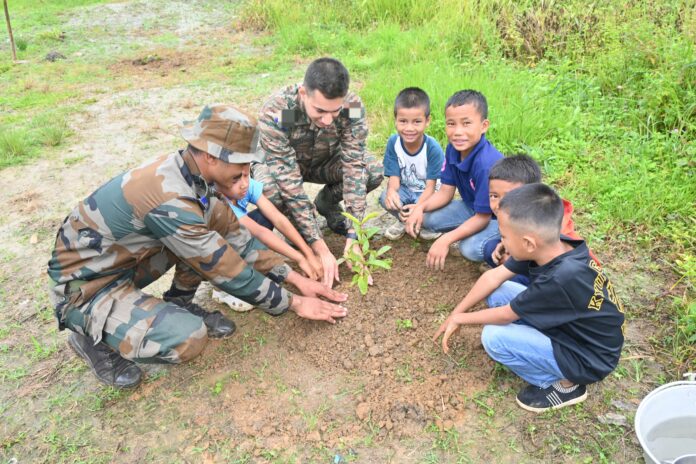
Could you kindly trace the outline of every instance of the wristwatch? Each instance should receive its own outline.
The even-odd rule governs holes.
[[[347,232],[345,236],[348,239],[357,240],[358,238],[357,234],[354,232]]]

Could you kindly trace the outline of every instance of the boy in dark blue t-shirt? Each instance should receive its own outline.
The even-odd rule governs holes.
[[[550,187],[540,183],[524,185],[508,193],[499,205],[498,218],[502,242],[510,256],[503,265],[484,273],[435,334],[434,340],[443,334],[442,348],[447,353],[449,337],[463,324],[485,324],[481,337],[486,352],[495,360],[505,365],[530,384],[517,393],[517,403],[524,409],[535,412],[558,408],[581,402],[587,397],[586,385],[603,379],[615,368],[619,360],[623,342],[623,308],[612,284],[590,255],[584,241],[570,239],[560,234],[564,210],[562,200]],[[502,306],[473,312],[466,312],[516,274],[529,276],[530,285]]]
[[[426,263],[431,268],[442,270],[451,244],[459,241],[459,249],[463,257],[473,261],[483,261],[483,243],[498,235],[497,221],[492,218],[488,195],[488,177],[490,167],[504,156],[484,137],[489,125],[486,99],[481,93],[473,90],[462,90],[454,94],[446,103],[445,114],[446,133],[449,141],[445,154],[445,164],[441,178],[442,187],[425,202],[404,207],[402,214],[406,219],[406,232],[415,238],[419,234],[421,227],[438,232],[445,232],[433,244],[429,250]],[[462,200],[453,200],[455,191],[459,192]]]

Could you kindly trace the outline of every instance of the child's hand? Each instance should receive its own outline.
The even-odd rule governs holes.
[[[388,210],[392,210],[397,211],[403,207],[398,191],[394,190],[388,189],[385,199],[385,205]]]
[[[308,253],[305,257],[309,264],[316,274],[317,278],[313,280],[318,280],[322,278],[324,273],[323,271],[323,267],[319,259],[312,253]]]
[[[504,263],[507,259],[509,255],[506,251],[501,241],[496,247],[492,254],[492,259],[495,264],[500,265]]]
[[[444,239],[444,235],[436,240],[430,248],[427,255],[426,261],[427,267],[436,270],[444,270],[445,260],[449,252],[449,243]]]
[[[441,325],[436,333],[433,338],[433,342],[437,341],[438,337],[443,334],[442,344],[442,348],[444,353],[448,353],[449,351],[448,341],[452,334],[453,334],[459,329],[460,325],[456,319],[457,314],[451,314]]]
[[[317,273],[315,269],[306,258],[303,258],[298,261],[298,265],[303,272],[304,272],[307,277],[315,281],[319,279],[322,274]]]
[[[408,234],[414,238],[417,238],[420,231],[423,219],[423,214],[422,210],[418,208],[414,205],[407,205],[402,208],[400,215],[405,219],[405,229]]]

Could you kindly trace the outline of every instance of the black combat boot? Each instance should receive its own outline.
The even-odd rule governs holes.
[[[202,318],[207,328],[207,333],[209,338],[217,339],[230,337],[235,331],[236,327],[233,321],[227,318],[219,311],[210,312],[198,305],[194,303],[188,298],[180,296],[172,296],[177,292],[170,289],[162,295],[164,301],[173,303],[185,309],[191,313]]]
[[[142,371],[135,363],[124,358],[103,342],[94,345],[93,340],[89,337],[73,332],[72,332],[68,338],[69,345],[75,352],[79,356],[84,359],[87,364],[100,382],[116,388],[132,388],[137,386],[142,380]]]
[[[326,218],[328,227],[334,232],[340,235],[346,235],[347,231],[346,222],[346,218],[340,213],[344,212],[338,201],[332,198],[326,187],[325,187],[320,190],[315,199],[314,203],[319,213]]]

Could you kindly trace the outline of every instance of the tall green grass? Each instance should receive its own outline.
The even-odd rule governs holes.
[[[0,124],[0,169],[11,166],[23,164],[41,154],[43,150],[60,146],[72,133],[65,115],[67,110],[47,112],[28,120],[13,120],[8,124]]]

